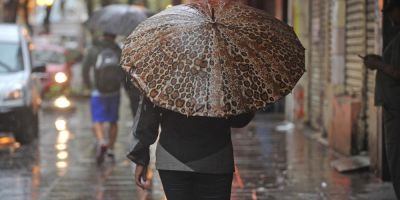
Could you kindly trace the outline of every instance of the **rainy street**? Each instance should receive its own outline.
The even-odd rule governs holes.
[[[399,56],[400,30],[400,1],[386,0],[118,0],[0,0],[0,200],[166,200],[184,190],[187,200],[224,194],[234,200],[399,200],[400,190],[398,166],[400,110],[400,61]],[[135,164],[127,158],[128,151],[131,159],[148,167],[146,189],[141,189],[134,180]],[[117,105],[120,110],[115,144],[109,142],[108,127],[113,131]],[[139,95],[145,96],[143,103],[136,122],[131,112],[132,102],[139,101]],[[166,193],[156,167],[175,175],[163,178]],[[174,184],[185,175],[193,176],[190,183]],[[147,166],[148,145],[154,140],[158,140],[150,148],[150,160]],[[103,139],[99,124],[106,121]],[[221,181],[215,177],[229,177],[229,181]],[[229,176],[234,166],[232,187]],[[163,133],[158,139],[155,134],[157,130]]]
[[[40,127],[40,138],[37,144],[15,148],[11,146],[7,148],[3,147],[0,154],[0,199],[9,200],[78,200],[85,199],[101,200],[146,199],[160,200],[165,199],[156,170],[154,172],[151,190],[144,192],[136,187],[133,182],[131,162],[124,158],[132,143],[132,138],[129,133],[132,120],[127,105],[127,99],[123,98],[121,109],[121,119],[119,123],[119,133],[116,149],[116,156],[115,163],[108,159],[102,167],[97,167],[94,158],[94,138],[91,128],[88,100],[80,98],[74,99],[76,109],[69,112],[64,112],[44,110],[41,114]],[[324,145],[316,140],[312,133],[300,127],[295,127],[290,123],[284,122],[281,115],[273,114],[259,114],[247,128],[233,130],[233,140],[237,166],[232,189],[232,200],[253,199],[266,199],[270,200],[293,199],[331,199],[335,200],[358,199],[390,200],[395,199],[391,183],[383,183],[366,170],[343,174],[337,172],[330,166],[330,162],[339,156]]]

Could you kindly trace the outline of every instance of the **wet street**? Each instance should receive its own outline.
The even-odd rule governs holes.
[[[108,159],[103,167],[97,167],[94,160],[94,139],[91,130],[89,107],[87,99],[74,99],[76,109],[70,112],[62,112],[45,109],[41,112],[40,127],[40,140],[35,144],[14,149],[2,148],[0,155],[0,200],[91,200],[104,200],[149,199],[160,200],[164,198],[159,179],[155,170],[153,176],[153,189],[146,192],[140,191],[135,187],[132,176],[132,165],[124,156],[133,143],[129,131],[132,121],[128,107],[127,99],[123,98],[120,115],[119,134],[116,150],[116,158],[115,163]],[[336,172],[329,163],[339,157],[325,146],[313,139],[313,134],[289,123],[284,123],[280,115],[259,114],[248,127],[241,129],[235,129],[233,133],[237,170],[234,179],[232,194],[232,200],[263,199],[273,200],[296,199],[312,200],[317,199],[332,199],[336,200],[357,199],[386,200],[395,199],[390,183],[383,183],[373,176],[369,171],[365,171],[343,174]]]

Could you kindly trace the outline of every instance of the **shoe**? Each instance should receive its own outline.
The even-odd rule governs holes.
[[[96,161],[98,165],[101,165],[104,161],[104,157],[107,150],[107,146],[103,144],[101,146],[100,144],[97,148],[96,155]]]
[[[110,157],[114,157],[115,155],[114,156],[114,151],[111,149],[107,149],[107,156]]]
[[[115,155],[113,150],[111,149],[107,149],[107,157],[108,157],[114,161],[115,159]]]

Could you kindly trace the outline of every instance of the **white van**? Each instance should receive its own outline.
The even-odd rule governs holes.
[[[0,24],[0,133],[10,132],[14,134],[16,140],[22,144],[27,144],[32,142],[38,135],[38,113],[41,102],[40,92],[41,88],[40,78],[46,70],[44,66],[33,67],[31,61],[30,38],[27,30],[21,26],[14,24]]]

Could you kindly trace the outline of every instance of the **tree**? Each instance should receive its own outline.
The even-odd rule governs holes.
[[[22,4],[23,14],[23,18],[26,25],[29,31],[32,33],[32,27],[29,22],[29,6],[30,0],[24,0],[24,2]]]
[[[88,16],[90,17],[92,15],[94,7],[94,3],[93,0],[86,0],[85,3],[86,1],[86,5]]]
[[[3,1],[4,14],[3,18],[4,22],[13,23],[15,23],[17,19],[17,13],[19,5],[19,1],[17,0],[7,0]]]

